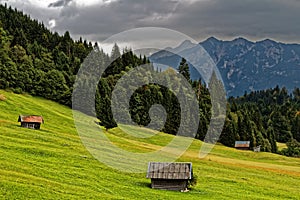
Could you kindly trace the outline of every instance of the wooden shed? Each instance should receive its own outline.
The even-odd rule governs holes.
[[[21,127],[35,129],[40,129],[41,124],[44,123],[44,120],[42,116],[30,115],[19,115],[18,122],[21,122]]]
[[[193,175],[192,168],[192,163],[168,163],[154,162],[150,162],[148,165],[147,178],[151,178],[151,187],[155,189],[172,190],[178,190],[176,191],[186,190],[188,186],[188,181],[192,179]]]
[[[241,150],[249,150],[250,148],[250,141],[235,141],[235,148]]]

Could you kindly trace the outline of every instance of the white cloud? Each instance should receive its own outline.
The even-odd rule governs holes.
[[[78,6],[91,6],[99,4],[99,5],[104,4],[109,4],[118,0],[74,0]]]
[[[53,9],[53,7],[49,7],[49,5],[54,4],[58,2],[64,2],[68,0],[0,0],[0,2],[5,2],[11,5],[28,6],[33,6],[41,8]],[[84,7],[96,5],[100,5],[109,4],[119,0],[70,0],[69,2],[76,4],[76,6],[80,7]],[[64,7],[62,6],[57,6],[60,7]]]
[[[49,20],[48,24],[50,29],[51,29],[55,28],[56,24],[56,20],[54,19],[50,19],[52,20]]]
[[[51,3],[53,3],[53,0],[27,0],[27,3],[38,7],[44,8],[48,8],[48,5]]]

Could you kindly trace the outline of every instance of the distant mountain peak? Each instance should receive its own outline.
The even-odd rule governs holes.
[[[269,44],[277,44],[279,43],[275,41],[270,39],[266,39],[259,41],[256,43]]]
[[[189,40],[186,40],[182,42],[178,47],[174,48],[167,48],[164,50],[174,53],[178,53],[185,50],[190,49],[198,45],[197,43],[193,43],[193,42]]]
[[[252,43],[250,44],[254,43],[250,41],[245,38],[241,37],[236,38],[232,40],[225,40],[227,41],[220,40],[215,37],[212,37],[214,36],[208,38],[202,42],[200,43],[203,44],[218,44],[225,43],[240,44],[247,44],[250,43],[248,44]]]
[[[186,40],[182,42],[177,48],[186,48],[187,46],[187,48],[193,45],[196,45],[189,40]]]
[[[235,44],[241,44],[252,43],[254,43],[242,37],[237,37],[239,38],[235,38],[234,40],[230,41]]]
[[[267,39],[260,41],[253,41],[240,37],[226,41],[220,40],[214,37],[211,37],[200,43],[200,44],[213,59],[217,66],[223,79],[228,95],[229,96],[238,96],[243,95],[245,91],[261,90],[274,87],[278,84],[280,87],[284,86],[290,91],[300,83],[298,74],[300,63],[300,44],[287,44],[275,41],[271,39]],[[157,60],[162,63],[169,66],[176,67],[179,65],[181,59],[178,55],[170,54],[160,51],[152,57],[153,60]],[[191,44],[188,40],[179,46],[181,46],[181,53],[186,55],[195,49],[184,48]],[[198,80],[200,75],[193,71],[191,71],[191,75],[192,79]]]
[[[193,44],[190,40],[186,40],[182,42],[182,45],[185,45],[183,44],[188,45]]]
[[[212,36],[208,38],[201,43],[205,43],[210,42],[212,43],[221,42],[220,40],[213,36]]]

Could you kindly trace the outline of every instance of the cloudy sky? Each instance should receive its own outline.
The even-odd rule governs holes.
[[[52,30],[63,34],[67,29],[75,39],[77,39],[81,36],[86,39],[100,42],[113,35],[129,29],[141,27],[163,27],[179,31],[193,38],[199,42],[211,36],[226,40],[238,37],[244,37],[256,41],[268,38],[283,42],[295,43],[300,43],[300,0],[190,0],[0,0],[2,4],[6,3],[23,11],[32,17],[42,21]]]

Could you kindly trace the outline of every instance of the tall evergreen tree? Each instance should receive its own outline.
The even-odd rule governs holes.
[[[118,45],[115,43],[112,49],[111,56],[112,61],[116,60],[116,59],[121,57],[120,49]]]
[[[184,76],[189,82],[190,80],[190,75],[189,66],[185,58],[182,58],[181,62],[180,63],[178,68],[178,72]]]

